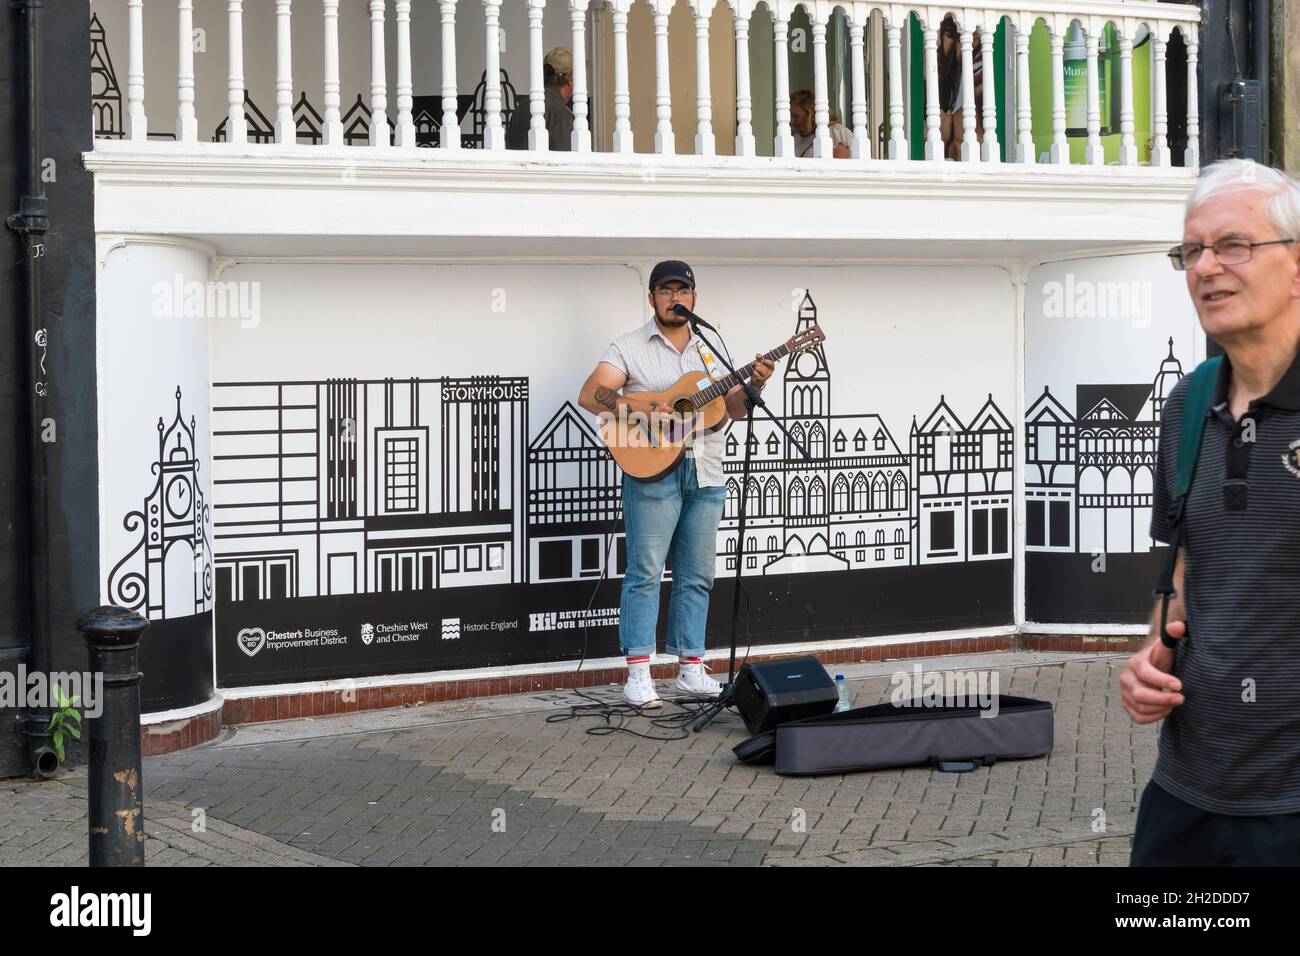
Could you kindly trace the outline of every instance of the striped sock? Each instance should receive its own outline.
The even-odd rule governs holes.
[[[680,657],[679,660],[682,665],[693,664],[702,664],[702,657]]]
[[[641,655],[639,656],[628,656],[626,660],[629,671],[633,666],[642,665],[648,665],[650,661],[649,655]]]

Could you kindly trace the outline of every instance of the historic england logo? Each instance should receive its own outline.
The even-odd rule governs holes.
[[[1300,438],[1290,443],[1287,453],[1282,456],[1282,463],[1287,470],[1296,477],[1300,478]]]
[[[261,651],[266,645],[266,635],[264,630],[260,628],[244,628],[237,633],[237,644],[244,653],[251,658]]]
[[[364,645],[369,646],[372,642],[374,638],[374,629],[372,624],[367,623],[363,623],[361,627],[360,637]]]

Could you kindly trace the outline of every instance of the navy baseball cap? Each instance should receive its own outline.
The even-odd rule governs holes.
[[[677,281],[681,282],[691,289],[695,289],[695,282],[692,270],[687,263],[677,260],[664,260],[655,265],[651,273],[648,286],[651,291],[671,281]]]

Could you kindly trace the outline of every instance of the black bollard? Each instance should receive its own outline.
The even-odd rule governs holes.
[[[90,673],[103,675],[103,700],[101,716],[88,720],[88,747],[89,861],[91,866],[144,866],[144,828],[141,735],[140,673],[138,669],[138,650],[140,638],[149,621],[137,614],[117,606],[103,606],[83,617],[78,624],[88,644]]]

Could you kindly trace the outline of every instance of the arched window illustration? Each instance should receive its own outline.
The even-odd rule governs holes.
[[[1079,477],[1079,495],[1092,495],[1105,494],[1105,480],[1100,470],[1096,468],[1086,468]]]
[[[757,542],[755,537],[749,536],[746,540],[746,553],[752,555],[757,548]]]
[[[788,500],[787,515],[793,517],[804,516],[806,509],[805,488],[801,479],[795,478],[790,486]]]
[[[739,494],[738,488],[734,480],[728,480],[725,493],[725,503],[724,512],[727,517],[735,517],[737,513]]]
[[[867,510],[868,506],[868,485],[865,476],[860,473],[856,478],[853,484],[852,495],[852,511],[859,512]]]
[[[725,541],[724,549],[726,553],[733,553],[735,550],[735,541],[729,537]]]
[[[825,487],[820,477],[816,477],[811,483],[809,487],[809,514],[814,515],[826,514]]]
[[[791,438],[793,443],[791,451],[791,455],[798,454],[794,451],[794,447],[802,446],[806,446],[806,441],[804,429],[800,423],[796,423],[789,429]]]
[[[767,543],[767,550],[771,552],[775,552],[779,546],[777,537],[773,535],[769,535]]]
[[[871,509],[877,511],[886,510],[888,507],[888,490],[883,474],[878,472],[873,479],[871,487]]]
[[[839,513],[849,512],[850,496],[849,485],[845,476],[841,475],[834,481],[832,492],[832,511]]]
[[[751,516],[759,516],[762,512],[762,499],[758,482],[755,478],[751,478],[748,487],[746,499],[746,506],[747,514]]]
[[[952,469],[952,433],[946,421],[940,422],[939,428],[934,437],[935,456],[934,463],[934,471],[945,472]]]
[[[1153,482],[1151,470],[1147,467],[1143,466],[1138,468],[1134,474],[1133,479],[1133,493],[1136,495],[1150,495],[1153,491]]]
[[[866,543],[866,536],[864,531],[859,530],[856,534],[855,539],[855,546],[864,546]]]
[[[764,514],[768,516],[778,515],[782,513],[781,504],[781,492],[779,483],[775,477],[770,477],[765,488],[764,499],[765,503]]]
[[[791,407],[789,413],[792,416],[800,416],[804,414],[804,389],[800,386],[796,386],[791,393]]]
[[[896,544],[904,543],[904,531],[900,528],[895,530],[893,539]]]
[[[846,536],[842,531],[835,534],[835,547],[842,548],[846,545]]]
[[[885,534],[883,530],[879,529],[875,531],[874,542],[877,546],[885,543]]]
[[[826,437],[825,432],[819,422],[811,427],[809,435],[809,451],[813,458],[821,458],[826,456]]]
[[[907,487],[906,480],[901,472],[896,472],[893,479],[890,496],[890,506],[892,510],[904,510],[907,506]]]
[[[817,386],[808,386],[807,414],[812,415],[821,415],[823,411],[823,393],[821,387]]]

